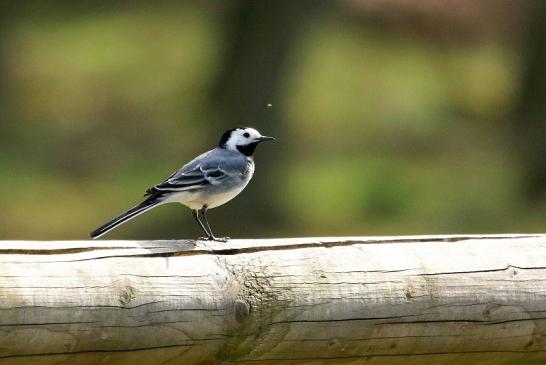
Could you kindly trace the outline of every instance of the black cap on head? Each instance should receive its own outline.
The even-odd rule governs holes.
[[[233,131],[240,129],[245,129],[245,127],[237,127],[228,130],[224,132],[221,138],[219,143],[219,147],[225,147],[227,142],[229,139]]]

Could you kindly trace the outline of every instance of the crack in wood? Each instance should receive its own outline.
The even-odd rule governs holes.
[[[177,344],[157,346],[145,347],[132,348],[124,349],[97,349],[77,351],[69,352],[71,351],[63,352],[35,353],[26,354],[8,355],[0,355],[0,359],[22,358],[29,357],[54,356],[60,356],[73,355],[93,353],[108,353],[131,352],[149,351],[180,347],[187,347],[199,345],[199,343],[193,343],[191,344]]]
[[[424,320],[389,322],[381,322],[374,325],[388,325],[411,324],[447,323],[476,323],[486,325],[495,325],[513,322],[546,320],[546,317],[534,317],[529,318],[522,318],[499,321],[493,321],[473,319],[458,319]],[[291,320],[272,322],[269,325],[290,324],[319,323],[349,322],[356,321],[379,321],[393,319],[412,317],[416,317],[419,315],[409,315],[405,316],[397,316],[375,317],[359,317],[335,319],[307,320]]]
[[[4,323],[0,324],[0,327],[8,327],[39,326],[60,325],[65,325],[86,324],[90,324],[99,323],[96,321],[77,321],[73,322],[47,322],[25,323]]]
[[[132,306],[103,305],[87,305],[65,306],[52,306],[34,305],[6,307],[0,307],[0,311],[7,311],[25,309],[44,309],[48,310],[69,309],[103,309],[107,308],[128,310],[148,306],[148,305],[166,303],[166,301],[153,301]]]
[[[497,272],[506,271],[510,269],[531,270],[545,270],[546,266],[526,267],[517,266],[513,265],[508,265],[504,268],[492,269],[474,270],[462,271],[444,272],[428,273],[423,273],[408,275],[406,276],[430,276],[451,275],[467,274],[478,273]]]
[[[288,243],[283,245],[267,246],[260,246],[237,248],[215,249],[202,249],[192,250],[191,248],[196,247],[197,240],[187,246],[184,250],[163,252],[123,255],[101,256],[93,258],[81,259],[85,260],[112,257],[168,257],[192,255],[205,255],[210,254],[227,256],[241,254],[277,250],[288,250],[310,248],[318,248],[322,247],[326,248],[356,245],[396,243],[457,242],[471,240],[494,239],[518,239],[538,237],[542,237],[542,235],[522,235],[506,236],[435,236],[428,238],[401,238],[379,239],[352,240],[326,241],[316,240],[316,242],[300,243]],[[148,247],[106,246],[92,246],[88,247],[79,247],[52,249],[2,249],[0,246],[0,255],[53,255],[72,254],[97,251],[114,250],[126,250],[145,249]],[[176,245],[171,246],[154,246],[153,249],[163,249],[172,250]],[[171,241],[179,245],[178,241]]]

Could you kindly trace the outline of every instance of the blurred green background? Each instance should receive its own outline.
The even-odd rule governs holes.
[[[2,2],[0,33],[0,191],[0,239],[84,239],[92,229],[139,202],[145,189],[166,177],[192,157],[216,145],[223,130],[239,125],[255,126],[264,134],[276,136],[280,142],[261,146],[256,153],[257,168],[252,182],[238,198],[208,215],[216,234],[237,237],[278,237],[289,236],[533,232],[545,231],[546,222],[545,1],[464,0],[460,1],[411,0],[279,1],[209,1],[166,1],[148,2],[38,1]],[[193,238],[201,233],[187,208],[171,203],[132,220],[104,238]]]

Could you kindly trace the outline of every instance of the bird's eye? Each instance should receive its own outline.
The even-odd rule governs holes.
[[[246,132],[242,135],[246,138],[250,137],[250,134],[247,132]]]

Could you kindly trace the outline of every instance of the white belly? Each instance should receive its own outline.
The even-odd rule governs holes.
[[[209,208],[214,208],[224,204],[231,200],[235,197],[243,190],[246,184],[238,189],[233,189],[228,192],[219,193],[213,194],[207,194],[195,193],[183,192],[176,194],[169,198],[169,202],[178,202],[183,204],[187,206],[192,209],[202,209],[205,205]]]

